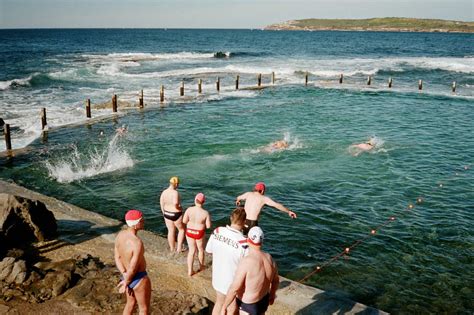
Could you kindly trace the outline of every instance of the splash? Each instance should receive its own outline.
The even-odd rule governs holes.
[[[118,143],[121,137],[119,134],[116,134],[109,143],[106,149],[101,152],[96,149],[82,155],[74,145],[73,151],[70,157],[56,162],[46,162],[46,166],[50,177],[61,183],[68,183],[95,176],[101,174],[107,173],[131,167],[135,164],[130,156]]]
[[[264,153],[271,154],[284,151],[291,150],[289,151],[298,149],[303,148],[303,143],[296,137],[291,135],[290,132],[285,132],[282,139],[278,139],[266,145],[259,147],[255,149],[245,150],[241,150],[241,153],[254,153],[252,154],[260,153]]]
[[[356,156],[364,152],[377,153],[381,152],[385,152],[387,151],[383,148],[384,142],[384,140],[375,136],[371,136],[366,142],[357,144],[350,145],[348,148],[348,151],[351,155]]]

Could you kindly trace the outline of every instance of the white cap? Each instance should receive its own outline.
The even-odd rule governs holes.
[[[259,227],[257,226],[255,226],[251,228],[248,233],[248,241],[249,243],[254,245],[261,246],[264,236],[263,230]]]

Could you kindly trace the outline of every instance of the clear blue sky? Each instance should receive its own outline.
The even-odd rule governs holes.
[[[276,0],[272,1],[268,0],[0,0],[0,28],[101,28],[105,27],[126,28],[260,28],[270,24],[293,19],[314,18],[362,18],[394,16],[399,17],[434,18],[469,21],[474,20],[473,4],[474,0]]]

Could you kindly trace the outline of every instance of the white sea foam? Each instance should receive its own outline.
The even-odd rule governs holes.
[[[117,133],[109,143],[107,147],[102,151],[95,149],[82,155],[74,145],[72,153],[69,157],[55,162],[46,162],[45,165],[48,170],[49,176],[61,183],[68,183],[110,172],[116,171],[122,169],[133,167],[134,163],[129,154],[120,146],[119,141],[121,136]]]
[[[9,80],[5,81],[0,81],[0,90],[6,90],[13,86],[29,86],[31,80],[35,74],[33,74],[25,78]]]

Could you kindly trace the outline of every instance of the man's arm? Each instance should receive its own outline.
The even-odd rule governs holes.
[[[211,227],[211,217],[209,213],[208,213],[206,218],[206,222],[205,223],[206,229],[210,229]]]
[[[182,221],[184,225],[185,224],[186,225],[189,221],[189,207],[184,214]]]
[[[249,192],[247,192],[243,194],[238,196],[236,199],[236,202],[235,202],[238,207],[240,205],[240,201],[245,200],[247,199],[248,193]]]
[[[163,192],[160,196],[160,207],[163,214],[164,212],[164,203],[163,198],[164,200],[163,196]]]
[[[227,314],[227,307],[232,303],[236,296],[239,291],[243,288],[245,284],[245,280],[247,272],[247,266],[245,259],[242,259],[237,268],[234,278],[233,282],[229,288],[226,296],[221,310],[221,314],[223,315]]]
[[[180,199],[179,194],[177,191],[173,199],[173,203],[175,204],[176,209],[180,210],[181,211],[182,211],[182,207],[180,203]]]
[[[269,206],[277,209],[284,212],[288,213],[288,214],[291,218],[295,218],[297,217],[296,213],[290,210],[283,205],[274,201],[270,198],[266,196],[265,195],[264,200],[265,204]]]
[[[125,273],[126,269],[121,260],[121,256],[120,256],[117,244],[115,244],[114,249],[114,255],[115,263],[118,269],[121,274]]]
[[[270,294],[269,299],[269,304],[272,305],[273,305],[274,302],[276,297],[276,292],[279,286],[279,280],[278,269],[276,263],[272,260],[274,269],[274,273],[273,278],[271,284]]]

